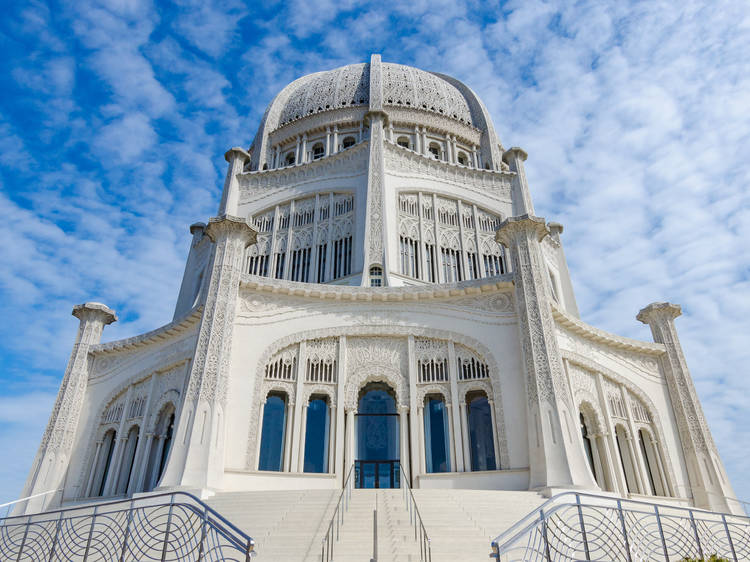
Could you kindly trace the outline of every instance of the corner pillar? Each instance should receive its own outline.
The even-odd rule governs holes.
[[[527,214],[506,219],[496,232],[496,240],[508,248],[513,262],[515,297],[517,302],[519,335],[524,363],[527,400],[527,421],[529,443],[530,489],[572,488],[598,489],[585,460],[575,446],[577,442],[570,440],[572,403],[557,341],[545,276],[542,252],[540,242],[549,233],[544,220]]]
[[[195,488],[221,488],[223,474],[225,412],[235,314],[240,279],[246,248],[256,240],[257,232],[247,224],[246,220],[235,216],[224,215],[210,219],[205,233],[214,244],[207,268],[207,291],[194,354],[186,385],[186,390],[175,431],[181,438],[175,439],[160,486]]]
[[[234,216],[238,214],[239,198],[239,184],[238,175],[243,171],[245,163],[250,159],[249,154],[242,149],[235,147],[225,153],[225,158],[229,164],[225,181],[219,209],[219,215],[225,215]]]
[[[715,444],[710,431],[682,350],[674,322],[675,318],[681,315],[681,306],[665,302],[657,302],[646,306],[638,314],[636,319],[650,326],[654,341],[665,346],[666,354],[660,358],[661,369],[665,377],[677,424],[687,469],[689,481],[696,507],[717,511],[745,514],[730,484],[724,477],[725,473]]]
[[[525,215],[534,216],[534,209],[525,172],[524,163],[528,156],[525,151],[518,147],[514,147],[503,153],[502,158],[505,163],[509,166],[511,172],[515,174],[511,182],[511,188],[512,210],[515,216]]]
[[[79,319],[79,326],[74,345],[58,393],[55,404],[21,496],[25,497],[61,488],[64,484],[64,479],[77,430],[86,392],[89,373],[89,348],[101,342],[103,328],[117,320],[114,311],[102,304],[93,301],[73,307],[72,315]],[[54,494],[48,495],[26,502],[26,506],[19,504],[14,514],[31,513],[49,509],[60,503],[62,495]]]

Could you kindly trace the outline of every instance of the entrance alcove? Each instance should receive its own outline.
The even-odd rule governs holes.
[[[393,389],[384,382],[370,382],[360,389],[358,400],[356,431],[355,481],[358,488],[394,488],[400,486],[400,425],[396,395]]]

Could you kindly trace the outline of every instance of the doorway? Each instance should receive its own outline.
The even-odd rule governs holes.
[[[357,451],[355,463],[355,487],[360,488],[399,488],[401,475],[400,462],[400,446],[399,437],[400,423],[396,405],[395,392],[386,383],[370,383],[360,390],[356,423],[357,439]]]

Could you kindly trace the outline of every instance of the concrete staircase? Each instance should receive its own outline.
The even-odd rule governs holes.
[[[258,562],[320,562],[321,546],[341,490],[329,491],[290,491],[221,493],[207,500],[208,504],[255,539],[257,546]],[[488,560],[491,539],[543,503],[544,498],[533,492],[518,492],[475,490],[414,490],[414,495],[430,539],[433,562],[463,562]],[[419,562],[420,544],[414,540],[414,529],[410,524],[408,507],[401,489],[361,490],[352,490],[351,500],[333,550],[334,562]]]
[[[522,491],[452,490],[434,490],[416,489],[414,495],[432,545],[432,562],[448,562],[489,560],[491,540],[541,505],[547,499],[534,492]]]

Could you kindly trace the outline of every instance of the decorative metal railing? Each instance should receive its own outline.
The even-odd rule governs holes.
[[[9,516],[12,511],[19,509],[25,509],[29,502],[34,499],[43,497],[63,491],[60,489],[56,489],[43,492],[26,497],[11,501],[6,503],[0,504],[0,510],[5,510],[4,514],[0,516],[0,520]]]
[[[348,510],[349,505],[351,501],[351,494],[354,487],[354,465],[352,465],[348,473],[328,528],[325,535],[322,540],[321,562],[330,562],[333,558],[333,554],[335,542],[339,540],[340,532],[340,528],[343,523],[345,514]]]
[[[684,557],[708,557],[713,554],[735,561],[750,560],[750,519],[744,516],[725,514],[674,506],[581,493],[567,492],[554,496],[540,507],[492,541],[492,558],[506,562],[517,561],[564,561],[597,560],[637,562],[646,561],[652,562],[680,560]]]
[[[399,465],[401,469],[401,481],[404,492],[404,496],[410,516],[410,522],[414,528],[415,534],[415,541],[418,541],[420,546],[420,562],[431,562],[431,542],[428,536],[409,483],[408,477],[405,473],[402,465]]]
[[[193,495],[182,492],[149,495],[135,499],[92,504],[29,515],[8,517],[0,520],[0,560],[29,561],[75,560],[83,562],[138,561],[226,561],[249,562],[254,553],[255,541]]]

